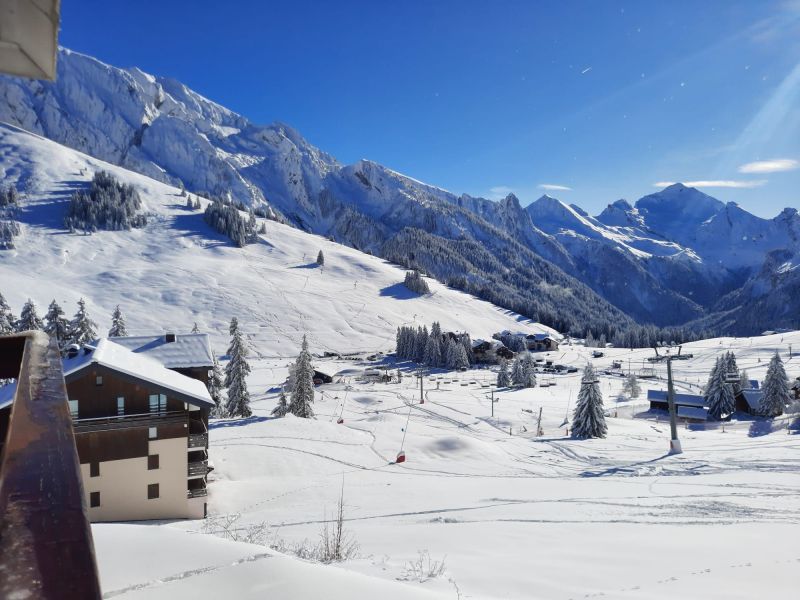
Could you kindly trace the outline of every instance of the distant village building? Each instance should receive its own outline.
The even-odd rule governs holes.
[[[743,390],[739,390],[735,397],[735,411],[746,413],[757,417],[760,413],[761,400],[763,396],[763,390],[759,389],[747,389]]]
[[[472,350],[476,362],[492,364],[498,363],[500,359],[509,360],[514,359],[515,353],[498,340],[489,340],[475,339],[472,344]]]
[[[559,343],[557,339],[549,334],[541,333],[527,335],[525,338],[526,348],[531,351],[538,352],[554,351],[559,349]]]
[[[194,369],[198,377],[194,378],[167,368],[145,351],[134,352],[113,340],[101,339],[91,345],[70,347],[63,368],[90,521],[116,521],[187,518],[203,518],[206,514],[206,479],[208,471],[208,414],[214,403],[209,395],[200,366],[186,366],[181,369]],[[0,387],[0,414],[10,411],[15,385]],[[188,359],[189,363],[205,363],[205,359]],[[195,343],[209,345],[207,338]]]

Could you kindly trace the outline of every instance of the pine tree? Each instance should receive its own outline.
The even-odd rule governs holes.
[[[516,357],[512,366],[511,375],[511,381],[515,387],[525,387],[527,374],[525,365],[523,361],[523,355],[521,354]]]
[[[467,359],[470,365],[474,364],[475,361],[474,356],[472,349],[472,343],[470,335],[467,333],[465,333],[460,336],[459,341],[464,348]]]
[[[70,343],[82,346],[93,341],[97,338],[96,328],[97,324],[89,318],[86,308],[86,303],[82,297],[78,302],[78,309],[70,323]]]
[[[426,325],[421,328],[417,330],[414,349],[414,361],[418,363],[423,363],[425,356],[425,350],[429,336]]]
[[[424,359],[424,364],[430,367],[435,367],[440,365],[442,361],[442,356],[440,343],[438,338],[431,333],[428,338],[426,345]]]
[[[623,391],[629,399],[635,399],[639,397],[641,391],[639,386],[638,379],[635,373],[631,372],[627,376],[623,385]]]
[[[43,330],[43,322],[37,313],[35,303],[29,298],[24,305],[19,319],[15,325],[15,330],[18,332],[33,330]]]
[[[47,314],[45,316],[45,323],[44,330],[48,335],[56,340],[60,351],[63,351],[69,340],[70,336],[70,328],[68,320],[64,316],[64,312],[55,299],[49,305]]]
[[[314,398],[314,388],[313,379],[314,371],[306,337],[304,335],[301,351],[295,363],[295,380],[293,389],[291,395],[291,401],[289,407],[290,412],[294,415],[301,418],[312,418],[314,415],[312,405]]]
[[[225,368],[225,386],[227,390],[227,396],[226,415],[232,417],[250,417],[252,413],[250,406],[250,399],[246,379],[250,372],[250,368],[247,359],[248,352],[246,344],[238,325],[238,321],[235,316],[231,321],[229,329],[231,341],[228,351],[229,361]]]
[[[223,399],[223,392],[224,380],[220,366],[216,356],[214,354],[212,372],[207,387],[210,395],[215,404],[215,407],[213,411],[214,416],[219,417],[224,417],[224,411],[222,403]]]
[[[577,439],[596,438],[604,438],[608,432],[604,414],[602,394],[592,365],[587,365],[584,371],[575,409],[573,414],[572,431],[572,437]]]
[[[121,312],[119,305],[117,305],[112,314],[112,325],[107,336],[112,337],[124,337],[128,335],[124,317]]]
[[[469,368],[470,364],[465,350],[463,345],[459,343],[454,343],[452,347],[452,367],[450,368],[457,370]]]
[[[320,250],[317,257],[316,262],[317,266],[324,266],[325,262],[324,257],[322,250]]]
[[[751,389],[751,386],[748,375],[746,370],[742,370],[740,373],[740,378],[739,385],[742,390]]]
[[[12,333],[15,329],[16,319],[13,314],[3,295],[0,292],[0,335]]]
[[[190,194],[189,196],[188,194],[185,207],[189,210],[194,210],[194,204]]]
[[[506,388],[511,386],[511,378],[508,369],[508,362],[502,358],[500,361],[500,366],[497,379],[497,387],[504,387]]]
[[[770,362],[764,382],[763,391],[763,395],[760,404],[760,412],[763,416],[770,417],[780,416],[784,411],[785,407],[791,402],[789,383],[784,367],[783,363],[777,351]]]
[[[288,402],[285,393],[281,390],[278,400],[278,404],[273,409],[271,413],[274,416],[279,417],[283,417],[290,412]]]
[[[197,322],[194,322],[191,332],[193,334],[195,334],[200,333],[199,326],[198,328]]]
[[[726,357],[718,358],[707,388],[705,396],[705,400],[709,407],[708,415],[711,420],[721,420],[725,417],[733,413],[735,408],[735,400],[732,386],[725,381],[727,372],[727,366]]]

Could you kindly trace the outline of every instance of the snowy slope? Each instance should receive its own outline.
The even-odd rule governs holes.
[[[787,430],[798,415],[770,422],[739,415],[723,427],[679,427],[684,454],[667,456],[669,427],[662,416],[647,415],[646,389],[664,389],[665,365],[646,362],[653,349],[607,349],[605,358],[595,359],[608,416],[609,434],[605,440],[574,441],[564,436],[565,417],[571,416],[581,375],[539,376],[539,382],[555,385],[525,390],[495,390],[492,410],[488,385],[497,374],[481,368],[463,373],[434,372],[425,378],[425,404],[418,404],[419,385],[408,369],[401,385],[359,382],[365,362],[316,359],[318,369],[344,373],[345,380],[316,388],[316,420],[268,418],[276,399],[272,389],[287,373],[280,359],[256,358],[250,384],[254,397],[254,418],[212,422],[210,456],[216,466],[209,483],[209,509],[213,515],[239,515],[238,528],[266,523],[269,539],[289,545],[316,540],[344,487],[346,528],[361,545],[358,558],[327,568],[276,558],[268,548],[218,540],[202,522],[175,522],[146,527],[116,524],[95,524],[104,590],[122,598],[217,598],[220,594],[248,598],[274,590],[274,597],[295,600],[320,592],[326,596],[350,592],[350,598],[432,597],[506,599],[607,597],[636,599],[793,597],[800,530],[800,438]],[[798,356],[788,357],[788,344],[800,347],[800,332],[756,338],[720,338],[685,345],[694,358],[673,363],[678,391],[696,393],[718,355],[730,349],[752,379],[763,379],[770,355],[779,350],[791,378],[800,375]],[[642,399],[617,401],[623,379],[603,373],[616,359],[635,372],[653,365],[658,379],[642,380]],[[446,564],[444,575],[421,582],[408,575],[408,566],[421,551]],[[592,348],[566,344],[546,358],[579,367],[589,362]],[[154,546],[165,549],[162,554],[129,562]],[[402,444],[408,458],[404,464],[391,464]],[[533,436],[541,407],[543,437]]]
[[[393,348],[396,328],[402,324],[440,322],[445,329],[461,330],[468,326],[473,337],[487,337],[506,328],[532,332],[548,329],[431,280],[432,295],[419,298],[401,285],[404,271],[377,258],[273,221],[266,221],[267,232],[258,243],[240,250],[204,225],[201,211],[187,211],[177,189],[93,158],[9,126],[0,126],[0,176],[30,190],[19,216],[24,228],[16,249],[0,253],[0,289],[16,313],[28,296],[35,300],[42,314],[53,297],[70,313],[79,297],[85,297],[93,318],[106,330],[114,306],[119,303],[126,314],[130,333],[175,329],[187,331],[195,321],[201,329],[216,335],[215,349],[224,350],[228,320],[236,315],[261,353],[275,356],[295,356],[303,333],[307,333],[314,352],[384,351]],[[97,169],[106,169],[140,189],[146,211],[152,214],[151,222],[143,229],[124,232],[99,232],[89,236],[66,233],[61,222],[70,191],[86,184]],[[327,258],[324,269],[313,263],[320,248]]]

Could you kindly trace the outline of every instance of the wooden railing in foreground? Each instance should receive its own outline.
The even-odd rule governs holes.
[[[17,384],[0,465],[0,598],[20,598],[49,600],[72,599],[100,599],[101,595],[91,532],[84,499],[81,477],[59,353],[55,345],[42,332],[29,332],[0,338],[0,378],[17,378]]]

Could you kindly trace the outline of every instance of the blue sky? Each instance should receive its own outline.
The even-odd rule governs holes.
[[[105,2],[63,2],[61,44],[119,66],[137,66],[151,73],[172,77],[260,124],[280,120],[297,128],[307,139],[346,163],[367,157],[413,177],[457,192],[498,198],[513,190],[525,204],[546,192],[596,213],[616,198],[636,199],[671,181],[697,182],[701,190],[763,216],[773,216],[785,206],[800,207],[800,0],[692,1],[415,1],[177,1]]]

